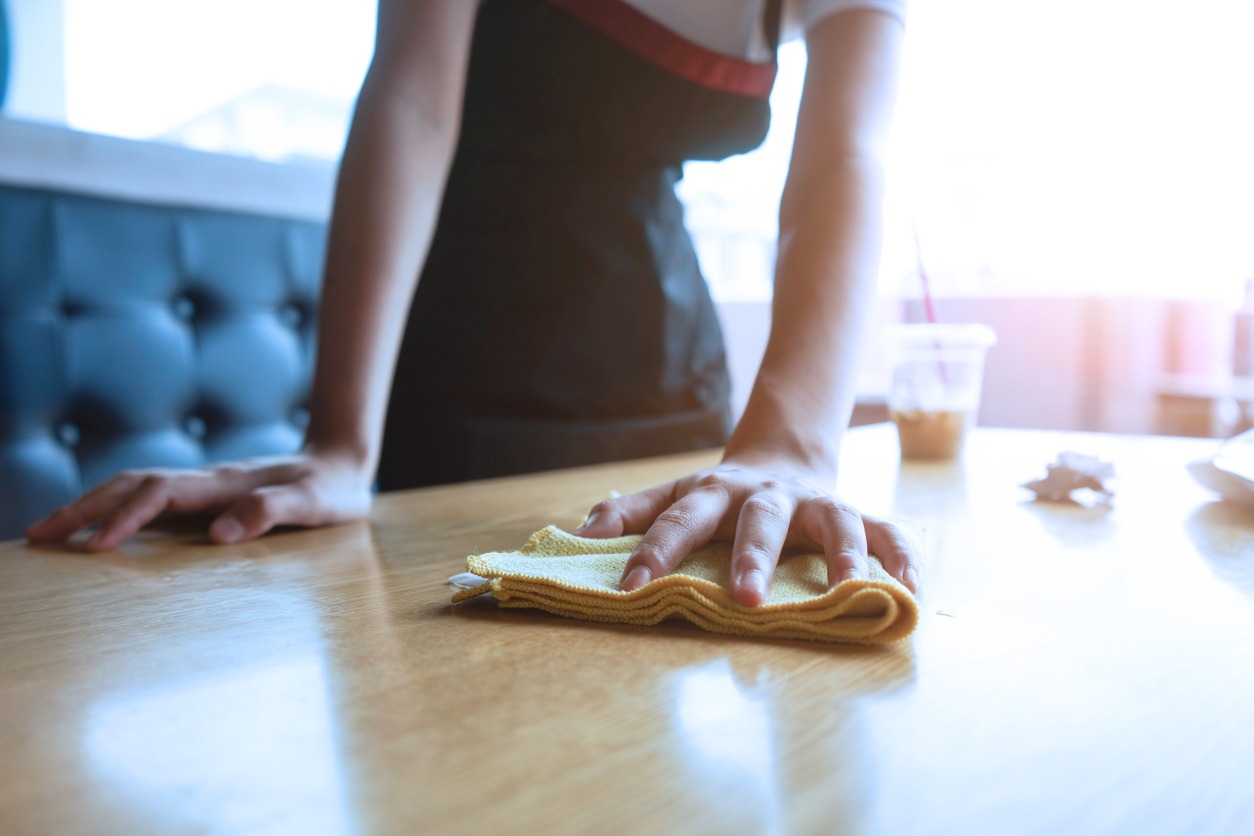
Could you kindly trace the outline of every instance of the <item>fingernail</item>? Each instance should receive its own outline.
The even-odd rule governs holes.
[[[595,521],[596,515],[590,513],[572,533],[576,535],[580,535]]]
[[[907,567],[904,573],[907,586],[914,592],[918,592],[919,588],[919,578],[916,570],[912,567]]]
[[[763,602],[767,599],[767,585],[764,573],[757,569],[751,569],[743,572],[738,578],[737,585],[742,591],[751,593],[758,603]]]
[[[99,545],[103,538],[103,534],[101,530],[97,530],[88,537],[84,543],[84,547],[90,550],[96,549]]]
[[[844,571],[840,577],[840,583],[849,580],[856,580],[860,579],[860,574],[856,568],[851,568]]]
[[[649,569],[644,566],[636,566],[625,577],[621,584],[621,589],[625,591],[633,591],[649,583],[652,579],[652,575]]]
[[[220,519],[214,523],[212,533],[213,539],[223,544],[229,544],[238,541],[243,535],[243,527],[235,518],[227,516]]]

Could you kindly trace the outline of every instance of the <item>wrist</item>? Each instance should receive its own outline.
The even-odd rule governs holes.
[[[775,467],[784,466],[811,474],[818,478],[834,477],[837,470],[841,442],[845,422],[839,421],[830,399],[820,398],[814,390],[795,395],[775,391],[764,375],[760,375],[750,399],[725,448],[724,460],[756,466],[768,463]]]
[[[319,458],[335,460],[350,469],[366,473],[372,478],[378,459],[377,447],[368,440],[349,434],[331,434],[322,432],[312,423],[301,447],[302,453]]]
[[[835,479],[838,468],[838,460],[834,452],[822,445],[812,444],[807,445],[782,443],[777,438],[767,441],[729,441],[722,458],[723,463],[762,469],[784,470],[817,482],[825,483]]]
[[[838,472],[840,433],[815,432],[801,432],[777,423],[766,423],[765,427],[747,415],[739,424],[726,445],[723,457],[724,462],[760,468],[784,469],[820,482],[832,481]]]

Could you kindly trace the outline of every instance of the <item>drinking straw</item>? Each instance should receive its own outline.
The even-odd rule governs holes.
[[[931,285],[928,274],[925,268],[917,223],[912,220],[911,224],[914,243],[916,250],[917,269],[922,291],[925,316],[929,324],[935,325],[939,323],[939,318],[934,298],[931,291]],[[943,386],[948,388],[949,382],[946,366],[943,360],[938,360],[939,375]],[[943,356],[940,351],[942,347],[938,339],[934,344],[939,356]]]
[[[912,221],[912,232],[916,250],[917,268],[922,290],[925,317],[930,324],[937,324],[939,320],[935,303],[931,290],[930,280],[924,265],[921,245],[916,222]]]

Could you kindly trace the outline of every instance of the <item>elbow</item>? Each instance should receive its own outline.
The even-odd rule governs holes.
[[[354,122],[403,126],[409,131],[430,137],[447,139],[456,135],[459,128],[461,104],[459,96],[441,95],[440,89],[398,82],[392,73],[372,65],[361,87],[354,113]]]

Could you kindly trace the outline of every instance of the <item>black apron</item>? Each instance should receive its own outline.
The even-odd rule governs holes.
[[[379,489],[390,490],[713,447],[727,441],[729,382],[720,328],[674,191],[686,159],[716,160],[759,146],[770,122],[766,97],[723,92],[666,71],[565,10],[538,0],[490,0],[482,5],[474,31],[461,130],[435,233],[417,290],[394,378],[378,475]],[[778,37],[778,7],[769,2],[769,37]]]

